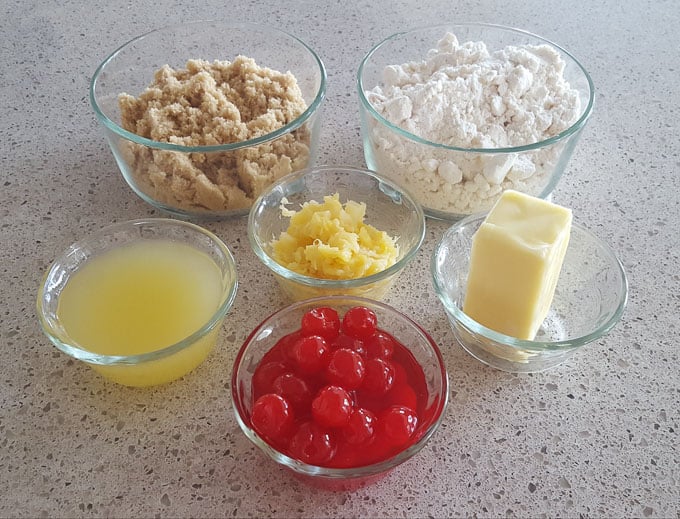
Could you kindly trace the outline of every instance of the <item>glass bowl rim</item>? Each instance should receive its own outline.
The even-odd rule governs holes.
[[[310,167],[288,174],[266,188],[255,201],[250,209],[248,221],[248,237],[253,251],[264,264],[276,274],[286,279],[309,287],[320,288],[344,288],[348,289],[368,285],[390,277],[398,272],[413,259],[419,250],[424,240],[426,231],[426,223],[423,208],[411,194],[393,181],[370,170],[348,165],[322,165]],[[391,196],[382,189],[386,188],[405,198],[413,207],[419,224],[417,238],[414,244],[395,264],[380,272],[365,277],[342,280],[318,278],[297,273],[285,267],[272,258],[265,250],[264,246],[254,232],[257,213],[266,196],[283,186],[299,180],[302,176],[326,172],[332,171],[370,177],[377,182],[378,189],[387,196]]]
[[[467,315],[453,302],[440,282],[438,265],[441,252],[447,239],[458,232],[467,225],[476,223],[486,217],[486,213],[477,213],[464,218],[447,229],[435,245],[431,258],[430,268],[432,281],[437,295],[449,316],[456,321],[450,324],[460,324],[472,333],[491,340],[499,344],[513,349],[533,352],[537,353],[555,351],[568,351],[582,346],[600,338],[610,331],[620,319],[626,306],[628,297],[628,281],[623,265],[613,250],[607,243],[585,227],[576,222],[572,222],[572,229],[588,238],[605,254],[609,262],[617,271],[622,295],[615,310],[607,320],[590,333],[569,339],[551,342],[519,339],[493,330],[482,325]]]
[[[44,274],[38,292],[36,306],[38,318],[43,332],[58,349],[78,360],[97,365],[135,365],[160,359],[181,351],[190,346],[215,328],[227,314],[233,305],[238,287],[238,277],[234,258],[229,248],[220,238],[210,231],[193,223],[169,218],[141,218],[108,225],[76,241],[58,255]],[[63,260],[99,239],[119,230],[138,228],[147,225],[170,227],[180,227],[207,237],[224,254],[228,268],[233,277],[228,286],[223,289],[224,299],[206,322],[197,330],[180,341],[146,353],[131,355],[110,355],[91,352],[72,339],[61,326],[55,326],[52,319],[46,317],[44,307],[44,299],[49,291],[46,284],[53,271]],[[70,339],[68,343],[63,340],[64,335]],[[60,328],[64,332],[59,334]]]
[[[473,22],[462,22],[460,23],[446,23],[431,25],[424,25],[392,34],[378,43],[368,51],[361,61],[357,73],[356,84],[361,105],[379,122],[391,131],[406,139],[426,146],[453,151],[485,154],[516,153],[531,151],[555,144],[575,134],[584,127],[592,112],[594,101],[594,84],[590,75],[583,65],[568,51],[559,45],[545,38],[528,31],[498,24]],[[392,123],[376,111],[366,96],[363,84],[363,72],[373,55],[386,45],[395,40],[412,33],[437,29],[453,29],[457,27],[491,29],[530,37],[550,46],[571,60],[583,74],[588,84],[588,101],[580,116],[572,125],[555,136],[530,144],[518,146],[491,148],[473,148],[454,146],[436,142],[420,137]]]
[[[295,302],[277,310],[262,320],[246,338],[238,351],[233,364],[231,382],[232,407],[240,428],[251,442],[277,463],[303,475],[333,479],[346,480],[374,475],[387,471],[405,462],[421,450],[443,421],[449,397],[449,381],[448,372],[440,349],[429,333],[407,315],[388,304],[361,296],[341,295],[327,295]],[[442,385],[434,418],[417,442],[386,460],[361,467],[339,468],[318,466],[305,463],[288,456],[271,446],[246,424],[242,416],[245,412],[239,396],[237,375],[243,356],[255,337],[268,325],[282,316],[304,307],[321,306],[333,306],[333,302],[344,302],[348,304],[375,306],[393,315],[418,333],[429,346],[435,357],[442,381]]]
[[[95,70],[89,85],[89,100],[97,118],[106,128],[122,138],[150,148],[171,151],[189,153],[200,153],[233,151],[259,145],[274,140],[299,128],[317,111],[325,97],[327,84],[327,74],[324,64],[316,52],[302,40],[288,32],[268,25],[245,22],[230,22],[210,19],[178,24],[168,25],[154,29],[129,40],[110,53]],[[250,139],[227,144],[200,146],[189,146],[157,141],[140,136],[123,128],[108,117],[97,101],[97,81],[108,65],[120,54],[130,46],[147,38],[166,31],[186,27],[195,27],[199,29],[207,24],[227,27],[247,28],[253,31],[274,33],[298,43],[311,55],[318,66],[320,75],[319,87],[313,100],[308,106],[306,110],[295,119],[284,126],[264,135]]]

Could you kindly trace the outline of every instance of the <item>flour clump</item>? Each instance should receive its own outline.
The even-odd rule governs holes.
[[[460,148],[506,148],[534,144],[558,135],[574,124],[582,112],[579,92],[570,86],[564,76],[565,62],[557,51],[547,44],[511,46],[491,52],[484,42],[459,42],[455,34],[447,33],[427,55],[425,60],[388,66],[383,70],[382,83],[364,94],[377,112],[395,126],[428,141]],[[397,178],[428,208],[444,212],[465,214],[489,209],[503,190],[513,189],[537,195],[544,189],[561,152],[562,142],[523,153],[482,153],[423,146],[375,122],[369,130],[377,169]]]

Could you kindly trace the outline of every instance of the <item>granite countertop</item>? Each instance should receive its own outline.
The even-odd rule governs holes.
[[[82,0],[5,1],[0,19],[3,115],[0,127],[0,217],[3,307],[0,313],[0,516],[35,517],[264,517],[586,516],[680,517],[680,389],[678,344],[680,296],[680,90],[677,86],[680,12],[677,2],[516,0],[461,3],[439,0],[427,2],[331,2],[255,0],[251,2],[86,2]],[[35,313],[35,295],[44,271],[58,253],[75,240],[111,222],[160,214],[141,200],[125,185],[87,100],[89,78],[104,56],[130,38],[156,27],[186,19],[223,18],[270,23],[299,35],[317,50],[328,68],[328,85],[319,163],[364,165],[355,88],[355,72],[362,55],[378,41],[397,30],[444,21],[485,21],[521,27],[558,42],[579,58],[592,75],[597,91],[593,114],[553,198],[573,209],[575,218],[613,246],[628,273],[630,288],[629,306],[617,328],[557,368],[535,375],[508,374],[482,365],[458,347],[430,282],[429,259],[435,242],[448,225],[429,220],[425,243],[386,301],[417,318],[441,346],[450,375],[451,397],[443,424],[419,455],[374,485],[351,493],[331,493],[307,487],[264,460],[239,430],[231,412],[229,374],[237,347],[260,320],[285,303],[269,275],[247,245],[245,218],[205,225],[225,240],[235,254],[242,283],[218,347],[205,364],[184,379],[163,387],[141,390],[116,386],[56,350],[40,332]]]

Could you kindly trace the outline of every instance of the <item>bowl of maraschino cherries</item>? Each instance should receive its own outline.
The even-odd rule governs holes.
[[[439,348],[426,331],[406,315],[383,303],[359,297],[332,296],[297,302],[267,317],[248,337],[236,357],[232,377],[232,398],[237,421],[244,433],[266,456],[310,483],[327,488],[344,490],[359,487],[378,479],[419,452],[440,425],[448,397],[448,377]]]

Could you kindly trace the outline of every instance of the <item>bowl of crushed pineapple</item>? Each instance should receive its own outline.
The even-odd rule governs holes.
[[[248,236],[253,251],[275,277],[283,293],[293,301],[338,294],[367,297],[376,300],[383,298],[397,277],[415,256],[423,241],[425,233],[425,218],[422,208],[409,193],[393,182],[371,171],[353,167],[337,166],[317,166],[288,175],[270,186],[255,202],[250,211],[248,223]]]

